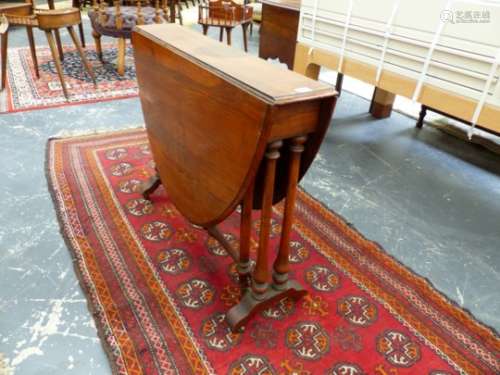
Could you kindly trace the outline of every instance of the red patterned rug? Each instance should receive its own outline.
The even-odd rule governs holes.
[[[155,193],[152,205],[137,193],[138,184],[152,175],[154,168],[144,129],[102,135],[50,140],[48,148],[48,179],[64,236],[74,256],[76,269],[115,373],[124,374],[330,374],[345,375],[373,374],[382,375],[411,374],[425,375],[466,374],[500,374],[500,341],[497,335],[450,302],[423,279],[417,276],[384,252],[378,245],[365,239],[340,218],[302,191],[298,194],[297,217],[291,242],[294,276],[309,290],[309,296],[296,303],[284,299],[254,319],[243,334],[231,334],[224,318],[224,312],[238,301],[239,293],[235,268],[226,252],[203,231],[192,226],[176,211],[163,187]],[[230,241],[236,241],[239,220],[236,212],[220,227]],[[274,209],[272,246],[277,247],[282,207]]]
[[[40,78],[36,79],[29,48],[10,48],[8,58],[8,85],[0,97],[0,113],[21,111],[110,100],[137,96],[138,92],[132,50],[130,46],[127,51],[127,58],[126,71],[123,77],[116,74],[117,47],[113,44],[103,45],[104,64],[98,58],[94,46],[87,46],[86,55],[96,75],[98,86],[95,90],[92,80],[86,72],[79,55],[74,46],[64,46],[65,56],[63,63],[64,76],[70,97],[68,102],[64,96],[49,47],[37,48],[37,55],[39,64]]]

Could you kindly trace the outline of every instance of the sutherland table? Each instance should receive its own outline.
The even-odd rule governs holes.
[[[147,199],[162,180],[165,185],[170,198],[179,211],[192,223],[204,228],[220,242],[237,263],[241,285],[244,291],[241,301],[227,313],[227,320],[234,332],[242,328],[252,315],[284,297],[298,298],[306,293],[298,283],[289,279],[289,237],[292,225],[297,183],[313,161],[330,122],[336,98],[336,92],[328,86],[221,44],[193,31],[174,24],[159,24],[138,27],[132,36],[141,101],[149,140],[159,176],[143,189]],[[270,224],[273,205],[286,197],[280,245],[271,275],[268,265]],[[215,226],[229,216],[241,203],[240,250],[231,247]],[[249,253],[250,247],[252,209],[261,209],[261,220],[256,265],[252,272]]]

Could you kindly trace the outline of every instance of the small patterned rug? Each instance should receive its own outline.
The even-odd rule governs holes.
[[[309,295],[297,303],[284,299],[255,317],[242,334],[232,334],[225,321],[225,312],[240,299],[235,266],[225,251],[203,231],[192,226],[176,211],[163,187],[154,194],[152,203],[144,200],[137,191],[138,184],[154,174],[154,166],[144,130],[130,130],[113,133],[51,140],[48,145],[47,176],[64,236],[75,260],[75,266],[115,374],[301,374],[398,375],[500,374],[500,341],[497,335],[437,292],[426,280],[417,276],[384,252],[378,245],[365,239],[343,220],[301,190],[298,195],[295,224],[291,240],[291,260],[294,278],[307,288]],[[237,211],[220,226],[229,241],[237,241],[239,215]],[[279,204],[274,210],[271,245],[274,250],[278,244],[283,207]],[[259,219],[255,214],[253,238],[257,238]]]
[[[49,47],[36,48],[40,72],[40,79],[36,78],[29,48],[10,48],[8,58],[8,84],[5,90],[0,94],[0,113],[21,111],[118,99],[137,96],[138,92],[133,59],[132,47],[128,46],[125,76],[119,76],[116,71],[117,48],[115,44],[103,44],[104,64],[99,60],[94,46],[90,45],[86,47],[86,55],[96,74],[98,86],[96,90],[91,79],[88,75],[74,46],[64,46],[64,59],[63,63],[64,77],[70,96],[68,102],[64,96],[53,59]]]

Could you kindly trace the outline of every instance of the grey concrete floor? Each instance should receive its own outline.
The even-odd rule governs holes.
[[[476,317],[499,330],[500,322],[500,157],[429,127],[417,131],[413,120],[396,113],[390,119],[377,121],[367,115],[368,101],[344,91],[340,100],[330,129],[315,164],[302,183],[305,189],[356,226],[365,236],[380,243],[389,253],[421,275],[429,279],[437,288],[459,304],[473,312]],[[117,101],[4,115],[0,117],[0,352],[15,374],[107,374],[110,369],[73,270],[71,258],[61,237],[44,175],[45,147],[48,137],[58,134],[99,129],[116,129],[141,126],[143,119],[138,99]],[[26,45],[25,31],[16,29],[12,34],[11,46]],[[257,53],[258,33],[250,41],[251,53]],[[40,45],[44,43],[44,35],[36,34]],[[233,38],[237,43],[241,38],[237,33]]]

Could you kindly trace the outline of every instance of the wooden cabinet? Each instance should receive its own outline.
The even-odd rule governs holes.
[[[270,58],[274,59],[278,58],[281,62],[286,64],[290,70],[294,68],[293,67],[299,22],[300,0],[262,0],[262,19],[260,41],[259,52],[259,56],[265,59]]]

